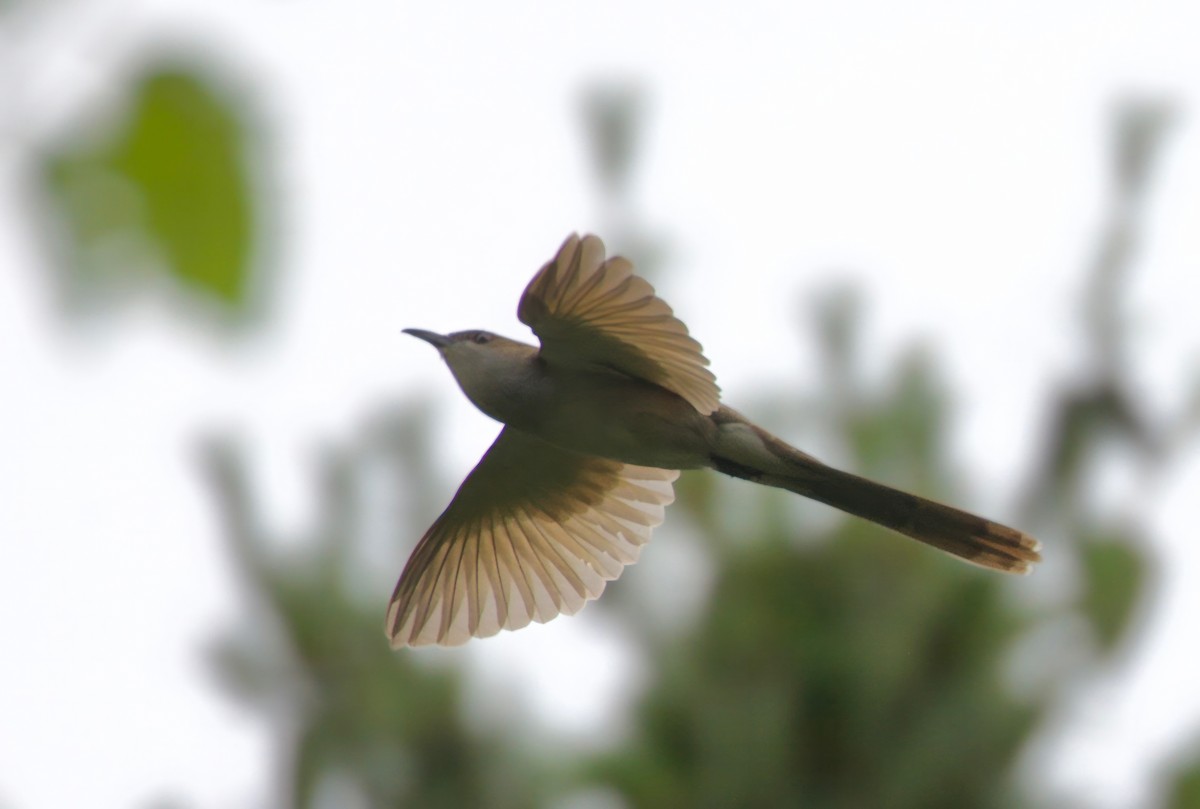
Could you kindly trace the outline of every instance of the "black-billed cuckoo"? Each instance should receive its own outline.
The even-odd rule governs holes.
[[[762,429],[720,402],[720,392],[699,344],[624,257],[608,258],[599,237],[571,235],[528,285],[519,303],[518,316],[540,338],[540,348],[476,329],[444,335],[417,329],[405,330],[436,347],[464,393],[477,408],[504,425],[499,436],[416,547],[397,584],[387,612],[386,632],[394,648],[427,644],[454,645],[577,611],[634,561],[673,498],[672,484],[681,469],[711,468],[728,475],[794,492],[879,524],[978,565],[1003,572],[1026,573],[1040,558],[1038,541],[1012,528],[827,466]]]

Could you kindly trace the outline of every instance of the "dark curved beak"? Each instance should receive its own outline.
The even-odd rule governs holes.
[[[405,328],[403,332],[425,341],[429,343],[440,350],[450,343],[450,339],[446,336],[426,330],[410,328]]]

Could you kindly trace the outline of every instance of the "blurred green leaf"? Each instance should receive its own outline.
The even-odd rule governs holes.
[[[631,178],[637,154],[638,140],[641,134],[640,120],[644,106],[642,94],[636,85],[623,85],[603,84],[591,88],[583,97],[582,112],[599,180],[610,193],[619,193],[627,186]]]
[[[246,307],[252,286],[256,225],[247,150],[249,128],[243,110],[197,73],[175,68],[150,68],[137,80],[127,111],[115,121],[98,115],[81,123],[71,144],[43,157],[43,181],[59,222],[52,230],[63,245],[59,258],[76,299],[112,294],[112,286],[140,286],[156,272],[175,279],[187,295],[236,314]]]
[[[1114,109],[1114,142],[1112,151],[1114,175],[1126,195],[1135,196],[1143,191],[1152,177],[1154,160],[1160,155],[1162,139],[1177,117],[1173,105],[1163,99],[1152,99],[1144,97],[1134,97],[1122,100]]]
[[[1200,754],[1175,773],[1174,781],[1171,786],[1165,809],[1200,809]]]
[[[1131,619],[1143,593],[1146,575],[1146,563],[1142,553],[1127,539],[1114,536],[1088,538],[1081,545],[1081,560],[1085,581],[1082,602],[1083,611],[1090,621],[1102,647],[1109,650],[1119,642],[1130,625]]]

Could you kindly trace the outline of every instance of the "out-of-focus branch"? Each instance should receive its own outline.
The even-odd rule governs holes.
[[[1112,158],[1112,198],[1090,271],[1081,314],[1084,352],[1083,377],[1061,392],[1052,412],[1042,457],[1025,498],[1025,512],[1029,519],[1069,526],[1078,522],[1085,507],[1080,501],[1085,488],[1090,456],[1103,442],[1116,441],[1146,460],[1158,460],[1172,445],[1170,432],[1156,428],[1131,380],[1129,350],[1130,336],[1125,294],[1143,227],[1145,201],[1173,114],[1166,103],[1134,99],[1120,104],[1116,112]]]

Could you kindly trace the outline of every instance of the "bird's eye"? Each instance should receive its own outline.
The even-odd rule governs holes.
[[[474,335],[473,340],[476,344],[485,344],[491,341],[493,335],[483,332],[481,332]]]

